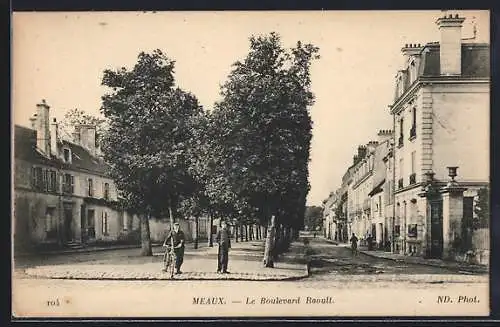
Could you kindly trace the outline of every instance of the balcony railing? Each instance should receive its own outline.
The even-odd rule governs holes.
[[[363,202],[363,207],[362,205],[363,210],[367,210],[370,209],[370,199],[365,199]]]
[[[403,135],[401,135],[398,140],[398,146],[401,147],[403,146]]]
[[[398,181],[398,189],[404,188],[403,187],[403,178],[400,178]]]
[[[416,183],[416,175],[417,174],[413,173],[409,176],[409,184],[412,185]]]
[[[410,130],[410,140],[415,138],[416,136],[416,127],[414,124]]]
[[[63,193],[68,194],[73,194],[74,192],[74,186],[70,184],[64,184],[63,183],[62,188]]]

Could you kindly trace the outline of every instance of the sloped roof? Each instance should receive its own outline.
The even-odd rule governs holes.
[[[58,166],[65,169],[72,170],[85,170],[91,173],[102,175],[106,175],[108,171],[109,167],[103,160],[90,154],[86,149],[79,145],[66,141],[59,142],[58,147],[61,151],[63,147],[67,147],[71,150],[72,156],[72,160],[71,164],[65,163],[60,159],[53,156],[47,157],[40,153],[36,148],[36,131],[26,127],[15,125],[14,142],[14,154],[15,158],[35,163],[53,166]]]
[[[467,77],[490,77],[490,50],[488,44],[478,43],[464,43],[462,46],[462,76]],[[422,76],[440,76],[440,48],[439,44],[433,43],[428,43],[425,48],[427,49],[423,51],[424,66],[422,72]]]
[[[109,166],[101,159],[97,157],[91,155],[86,149],[79,145],[66,141],[62,141],[61,146],[66,146],[71,149],[72,157],[72,164],[67,164],[65,163],[63,164],[71,169],[82,169],[93,172],[103,175],[108,172]]]

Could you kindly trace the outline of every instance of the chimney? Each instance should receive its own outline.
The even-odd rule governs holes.
[[[37,119],[37,115],[36,113],[29,119],[30,121],[30,123],[31,129],[35,130],[37,129],[36,124]]]
[[[44,99],[40,104],[37,104],[37,117],[36,124],[37,140],[37,148],[45,155],[50,156],[50,141],[49,118],[49,111],[50,107],[46,103]]]
[[[78,125],[76,130],[79,130],[80,140],[80,145],[86,149],[90,152],[92,156],[96,156],[96,127],[93,125]]]
[[[405,44],[405,45],[401,50],[405,59],[405,64],[409,58],[409,57],[413,56],[417,56],[420,55],[421,51],[423,50],[423,46],[420,44]]]
[[[367,145],[367,149],[369,152],[373,152],[378,145],[378,141],[369,141]]]
[[[58,124],[56,118],[53,118],[53,119],[50,125],[50,145],[51,153],[53,156],[57,156],[58,152],[57,149],[58,133]]]
[[[379,130],[379,132],[377,134],[379,144],[382,143],[383,143],[392,138],[393,135],[392,130]]]
[[[439,27],[440,33],[440,75],[461,75],[461,44],[462,24],[466,19],[458,16],[458,14],[454,15],[450,14],[437,19],[436,23]]]
[[[359,146],[358,149],[358,158],[361,159],[365,157],[366,153],[366,147],[364,146]]]

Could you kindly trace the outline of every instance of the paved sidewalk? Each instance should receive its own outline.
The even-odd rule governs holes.
[[[375,250],[369,251],[366,248],[360,247],[359,252],[373,257],[407,263],[425,265],[430,266],[450,269],[458,271],[478,273],[488,273],[488,267],[484,265],[472,264],[448,261],[446,261],[439,259],[427,259],[422,257],[416,256],[410,256],[388,252]],[[350,248],[350,244],[344,243],[339,243],[328,240],[331,243],[335,243],[336,245]]]
[[[67,254],[84,253],[105,251],[109,251],[121,249],[127,249],[140,248],[142,245],[107,245],[97,246],[91,245],[80,248],[70,249],[72,248],[64,249],[59,249],[42,251],[26,252],[14,253],[14,257],[25,257],[45,255],[56,255]]]
[[[253,242],[233,243],[229,255],[229,262],[228,269],[231,274],[217,274],[217,246],[211,247],[204,247],[196,250],[187,248],[185,258],[182,268],[183,274],[173,276],[177,280],[258,280],[262,281],[291,280],[303,278],[308,276],[306,264],[284,259],[275,263],[275,268],[264,268],[262,262],[262,258],[264,247],[264,241],[251,241]],[[170,279],[167,273],[161,271],[162,267],[162,255],[161,248],[157,248],[153,257],[135,257],[119,262],[107,260],[47,266],[41,266],[25,269],[24,273],[31,277],[60,279],[86,279],[109,280],[166,280]],[[300,245],[293,248],[300,253],[296,255],[302,255]]]

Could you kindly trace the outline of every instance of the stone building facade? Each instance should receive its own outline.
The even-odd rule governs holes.
[[[393,120],[392,130],[379,132],[378,142],[370,142],[367,147],[360,147],[352,165],[347,170],[342,181],[347,180],[347,219],[349,226],[349,235],[354,232],[361,239],[371,233],[380,249],[408,255],[461,260],[470,252],[480,253],[482,263],[487,261],[488,245],[484,238],[488,231],[472,228],[470,222],[477,218],[475,211],[479,191],[489,187],[489,127],[490,71],[489,44],[475,42],[475,38],[462,38],[461,28],[465,19],[456,15],[447,15],[436,20],[440,33],[440,41],[423,44],[407,44],[402,49],[404,61],[403,68],[396,73],[394,101],[389,107]]]
[[[489,94],[490,90],[489,53],[489,44],[481,44],[462,39],[461,29],[464,18],[450,15],[437,19],[441,35],[440,41],[428,43],[424,45],[406,45],[402,50],[405,61],[404,68],[397,73],[395,99],[391,107],[391,113],[394,118],[395,141],[394,158],[397,185],[395,193],[396,227],[400,232],[396,242],[396,250],[403,254],[437,257],[447,256],[448,249],[451,245],[446,243],[446,236],[442,229],[452,228],[445,225],[443,208],[437,210],[433,219],[429,207],[429,198],[419,195],[426,181],[426,174],[434,174],[433,183],[445,185],[449,179],[447,166],[459,166],[458,183],[466,188],[464,203],[456,202],[457,208],[449,208],[445,210],[460,210],[463,216],[472,215],[474,198],[479,188],[489,185]],[[443,197],[439,196],[439,201],[443,201]]]
[[[79,142],[69,142],[58,137],[57,123],[54,118],[50,123],[50,108],[44,101],[37,105],[36,113],[31,120],[31,128],[15,125],[14,130],[15,145],[14,152],[14,244],[20,248],[27,249],[46,246],[60,246],[85,243],[113,241],[129,238],[139,227],[138,219],[120,208],[116,186],[107,173],[107,165],[97,154],[95,135],[95,126],[80,125],[75,129]]]

